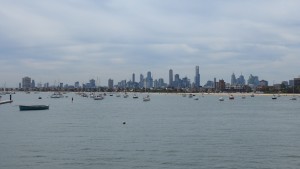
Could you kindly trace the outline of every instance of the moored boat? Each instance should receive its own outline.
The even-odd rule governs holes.
[[[150,101],[150,96],[148,95],[145,97],[143,97],[143,101]]]
[[[49,109],[49,105],[19,105],[19,107],[20,111],[35,110],[45,110]]]

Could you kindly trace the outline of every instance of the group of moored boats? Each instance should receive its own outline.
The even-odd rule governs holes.
[[[126,91],[125,93],[121,94],[123,93],[108,93],[110,94],[102,93],[98,94],[94,93],[88,93],[90,94],[84,93],[75,93],[78,95],[84,97],[91,98],[95,100],[103,100],[107,95],[112,96],[121,97],[123,94],[123,98],[128,98],[129,96],[129,95]],[[149,94],[144,97],[143,96],[143,101],[150,101],[151,99],[150,100],[150,96]],[[137,99],[140,97],[135,93],[133,93],[132,97],[133,99]]]

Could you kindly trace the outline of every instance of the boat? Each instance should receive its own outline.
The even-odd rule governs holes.
[[[296,96],[294,94],[293,97],[289,100],[297,100]],[[294,93],[294,84],[293,86],[293,95]]]
[[[247,97],[244,95],[243,94],[242,99],[245,99]]]
[[[225,98],[221,97],[220,96],[219,101],[224,101],[224,99]]]
[[[195,98],[193,99],[195,100],[199,100],[199,98],[197,97]]]
[[[138,97],[135,93],[133,96],[134,99],[137,99]]]
[[[49,109],[49,105],[19,105],[19,107],[20,111],[35,110],[45,110]]]
[[[94,100],[103,100],[105,98],[101,95],[96,95],[98,96],[94,96]]]
[[[38,99],[42,99],[41,95],[39,98],[38,96]]]
[[[232,96],[231,94],[229,97],[230,100],[233,100],[234,98],[233,94]]]
[[[144,97],[143,96],[143,101],[150,101],[150,96],[148,95]]]
[[[252,92],[251,97],[254,97],[254,94]]]
[[[122,96],[125,98],[128,98],[129,95],[126,93]]]
[[[277,96],[276,98],[275,93],[272,97],[273,100],[277,99]]]
[[[64,96],[60,93],[54,93],[49,97],[54,98],[63,98]]]

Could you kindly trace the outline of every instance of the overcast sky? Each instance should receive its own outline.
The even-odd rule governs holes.
[[[230,82],[230,77],[233,72],[238,76],[242,73],[247,80],[250,74],[258,76],[260,80],[268,80],[270,84],[300,76],[300,0],[190,0],[186,1],[180,0],[51,0],[0,0],[0,88],[6,83],[6,86],[17,87],[22,77],[29,76],[37,82],[48,82],[52,84],[59,81],[73,85],[75,81],[86,82],[91,78],[98,79],[101,85],[107,85],[107,81],[110,77],[116,82],[122,80],[130,80],[133,72],[138,80],[141,73],[146,75],[147,71],[151,71],[154,79],[163,78],[168,82],[168,70],[173,69],[174,74],[180,74],[180,78],[187,76],[194,82],[195,65],[200,65],[201,85],[215,77]]]

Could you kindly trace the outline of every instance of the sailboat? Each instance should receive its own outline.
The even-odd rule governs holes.
[[[147,96],[143,97],[143,101],[146,102],[146,101],[150,101],[150,98],[149,93]],[[146,86],[146,82],[145,84],[145,94],[147,90],[146,89],[147,89]]]
[[[293,87],[293,97],[289,100],[297,100],[296,96],[294,94],[294,84]]]
[[[273,100],[277,99],[276,95],[274,93],[272,98]]]

